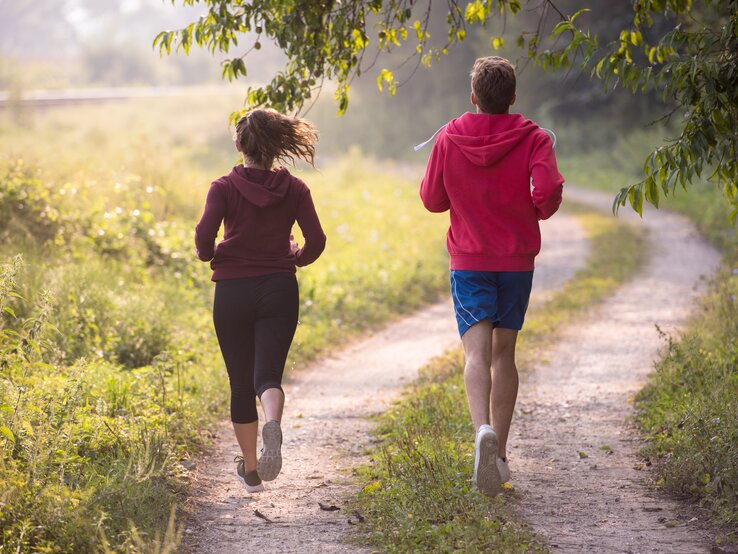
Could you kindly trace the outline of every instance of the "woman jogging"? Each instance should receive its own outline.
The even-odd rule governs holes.
[[[238,121],[234,138],[236,148],[243,156],[243,165],[237,165],[230,173],[213,182],[208,193],[203,215],[194,232],[198,259],[210,262],[216,284],[213,311],[214,326],[229,378],[231,393],[231,421],[243,456],[236,457],[238,476],[250,493],[265,490],[261,482],[275,480],[281,469],[281,420],[285,398],[281,385],[285,362],[297,326],[299,298],[295,267],[308,265],[319,257],[325,246],[325,238],[308,187],[282,167],[272,169],[276,161],[294,162],[297,157],[313,165],[317,132],[307,121],[282,115],[271,109],[257,109],[249,112]],[[258,462],[256,452],[258,421],[256,402],[259,396],[266,421],[262,429],[263,449]],[[300,249],[290,233],[296,221],[305,237],[305,245]],[[222,221],[224,225],[224,238],[216,246],[215,241]]]

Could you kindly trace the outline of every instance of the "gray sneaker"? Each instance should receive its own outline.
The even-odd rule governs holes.
[[[475,443],[475,458],[474,475],[473,480],[479,491],[488,496],[492,497],[499,493],[502,485],[502,477],[497,465],[498,439],[493,429],[488,425],[482,425],[477,432]]]
[[[282,465],[281,447],[282,441],[282,433],[279,421],[273,420],[268,422],[263,427],[262,434],[263,443],[262,452],[257,464],[257,470],[260,477],[265,481],[272,481],[279,475]]]
[[[237,464],[236,472],[239,478],[239,481],[244,484],[247,492],[252,493],[261,492],[265,490],[257,470],[253,470],[248,472],[245,471],[243,456],[237,456],[233,459]]]

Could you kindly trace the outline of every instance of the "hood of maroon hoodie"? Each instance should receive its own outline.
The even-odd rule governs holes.
[[[479,166],[486,166],[493,165],[505,156],[527,137],[532,132],[539,129],[538,125],[519,114],[489,114],[468,112],[448,123],[446,130],[446,134],[449,140],[459,148],[470,162]]]
[[[284,197],[289,189],[291,176],[287,169],[281,168],[274,171],[251,168],[247,168],[242,165],[238,165],[233,168],[229,178],[241,195],[251,203],[259,207],[265,207],[279,203]]]

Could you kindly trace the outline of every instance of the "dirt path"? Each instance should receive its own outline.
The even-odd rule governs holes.
[[[284,423],[284,464],[281,476],[263,493],[249,496],[235,478],[232,460],[238,449],[227,421],[220,426],[216,445],[209,457],[199,461],[193,474],[196,490],[191,508],[193,514],[186,531],[186,551],[225,554],[247,552],[360,552],[368,550],[344,542],[350,528],[350,515],[341,510],[323,511],[319,504],[340,506],[339,499],[352,492],[349,469],[362,460],[364,447],[370,442],[369,432],[372,425],[367,416],[380,412],[399,394],[403,384],[414,379],[420,366],[458,342],[450,301],[444,301],[390,325],[384,330],[293,375],[286,387],[287,401]],[[586,258],[588,245],[580,228],[572,217],[560,216],[544,224],[544,254],[537,259],[533,303],[571,277]],[[257,512],[272,522],[256,516]]]
[[[537,367],[521,384],[510,457],[514,485],[520,495],[523,514],[537,532],[559,552],[647,552],[686,553],[709,552],[710,539],[702,532],[703,522],[683,506],[655,491],[650,472],[645,471],[636,454],[641,446],[636,433],[627,422],[633,411],[628,401],[644,383],[661,344],[655,325],[670,333],[683,324],[705,282],[703,277],[712,274],[720,258],[697,234],[684,217],[650,210],[641,222],[648,229],[652,253],[646,266],[633,280],[573,328],[568,328],[555,348],[546,355],[548,362]],[[590,205],[610,208],[611,196],[568,189],[568,195]],[[627,209],[621,214],[629,219],[638,219]]]

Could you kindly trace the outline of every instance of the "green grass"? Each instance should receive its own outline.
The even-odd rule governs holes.
[[[653,461],[662,484],[669,491],[697,498],[715,514],[716,521],[732,530],[734,540],[738,538],[738,410],[738,304],[738,276],[724,268],[702,302],[702,308],[684,335],[677,340],[669,337],[665,354],[656,366],[656,370],[649,383],[637,396],[638,421],[650,443],[643,453]]]
[[[729,223],[727,205],[720,192],[712,184],[702,182],[681,190],[663,202],[663,207],[685,214],[711,243],[723,253],[723,262],[693,318],[681,336],[665,337],[666,347],[648,384],[636,397],[637,421],[648,444],[643,453],[654,465],[658,482],[666,490],[698,501],[712,512],[714,521],[722,527],[717,542],[738,543],[738,472],[734,461],[738,458],[738,276],[738,240],[735,227]],[[606,152],[598,151],[562,161],[563,170],[572,181],[614,192],[622,186],[640,180],[638,161],[644,159],[648,149],[656,144],[662,133],[656,129],[647,132],[637,132],[622,139]]]
[[[372,462],[358,470],[364,485],[352,507],[367,518],[362,537],[386,552],[544,552],[548,549],[534,537],[516,515],[509,491],[490,501],[471,487],[473,459],[473,429],[468,414],[463,382],[463,355],[461,349],[455,349],[422,369],[420,379],[406,390],[402,400],[380,417],[376,432],[380,442],[371,452]],[[634,228],[608,216],[579,207],[572,207],[592,242],[591,253],[584,267],[563,288],[552,295],[544,304],[529,310],[519,348],[519,367],[523,370],[534,365],[537,352],[554,340],[559,332],[577,316],[629,279],[647,256],[643,235]]]
[[[172,517],[187,494],[186,462],[207,446],[210,425],[227,415],[227,381],[210,320],[213,287],[208,266],[194,259],[192,234],[211,180],[227,172],[236,160],[225,121],[233,107],[226,98],[148,100],[45,111],[18,122],[5,112],[0,119],[0,311],[0,552],[87,552],[107,549],[118,552],[166,552],[176,547],[181,529]],[[425,217],[417,195],[417,184],[384,174],[378,164],[354,154],[318,172],[299,172],[310,186],[329,239],[326,251],[316,264],[297,272],[302,294],[300,323],[288,364],[289,370],[398,314],[435,299],[446,287],[442,221]],[[417,239],[437,235],[436,244]]]

